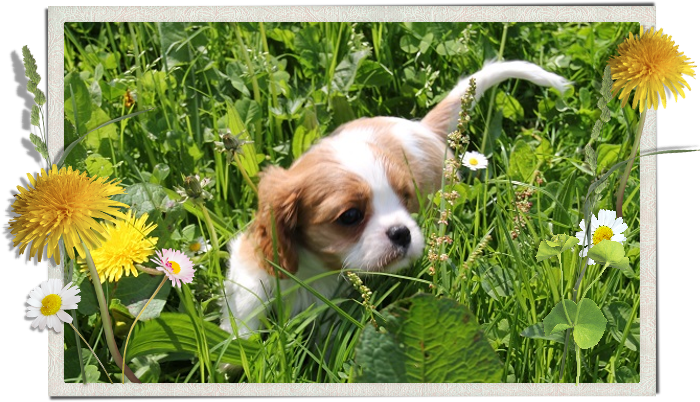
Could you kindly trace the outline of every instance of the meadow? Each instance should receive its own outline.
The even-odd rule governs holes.
[[[194,282],[179,289],[166,285],[148,306],[130,340],[127,363],[143,382],[311,382],[390,381],[397,378],[372,375],[371,368],[393,356],[368,353],[370,332],[390,324],[385,311],[396,311],[397,303],[421,292],[417,300],[441,300],[473,317],[469,333],[482,340],[494,358],[493,370],[465,378],[438,370],[412,379],[441,382],[464,379],[527,383],[576,382],[577,364],[572,342],[566,343],[563,332],[547,335],[541,322],[560,301],[571,298],[581,266],[577,247],[555,259],[536,261],[540,242],[558,234],[574,235],[579,229],[590,184],[632,153],[639,113],[615,99],[608,104],[610,116],[596,139],[591,132],[601,113],[598,103],[604,68],[620,42],[640,26],[631,23],[93,23],[65,23],[65,146],[107,121],[135,112],[146,111],[90,132],[70,151],[65,163],[90,174],[119,179],[128,194],[115,197],[138,215],[148,213],[158,247],[188,251],[197,267]],[[360,275],[364,288],[332,298],[291,318],[279,296],[273,303],[264,331],[246,340],[235,340],[219,328],[221,292],[227,257],[226,243],[249,224],[257,207],[256,185],[258,173],[271,164],[287,167],[317,140],[347,121],[364,116],[423,117],[460,80],[493,59],[530,61],[573,82],[565,94],[513,79],[489,91],[472,110],[464,134],[470,139],[464,150],[481,152],[489,158],[488,169],[474,172],[463,168],[460,183],[445,183],[445,190],[457,194],[452,203],[425,193],[417,219],[429,241],[423,257],[398,274]],[[637,162],[627,183],[622,215],[628,226],[624,248],[635,276],[591,264],[580,285],[605,313],[606,330],[600,342],[581,353],[580,382],[639,382],[639,171]],[[134,319],[161,280],[143,273],[103,284],[120,349]],[[89,278],[76,266],[67,263],[66,275],[82,288],[76,326],[94,349],[116,383],[122,375],[104,344],[101,318]],[[65,382],[109,382],[68,325],[65,330]],[[177,191],[191,175],[211,179],[210,199],[200,203],[183,200]],[[591,211],[615,210],[615,192],[621,170],[612,173]],[[220,152],[221,133],[237,134],[235,152]],[[449,332],[449,322],[436,322],[427,330]],[[442,363],[451,362],[450,348],[432,339],[445,352]],[[226,374],[217,369],[222,362],[236,367]],[[586,154],[586,144],[596,149],[593,161]],[[327,320],[332,331],[318,331]],[[448,224],[441,224],[449,207]]]

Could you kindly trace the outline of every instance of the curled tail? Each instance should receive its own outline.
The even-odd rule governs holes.
[[[561,76],[549,72],[534,64],[523,61],[511,61],[509,62],[498,62],[487,64],[478,72],[460,81],[454,89],[435,107],[423,118],[422,123],[428,126],[442,137],[456,129],[462,96],[469,86],[469,82],[473,77],[476,81],[476,101],[490,88],[507,79],[514,78],[526,80],[541,86],[553,87],[563,94],[567,86],[572,84]]]

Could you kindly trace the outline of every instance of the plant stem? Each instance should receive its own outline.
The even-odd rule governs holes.
[[[68,323],[74,331],[76,335],[80,337],[86,345],[102,368],[107,377],[111,384],[112,383],[113,383],[107,371],[100,360],[97,356],[92,348],[82,335],[81,335],[77,329],[72,323]],[[84,383],[88,383],[85,377],[84,370],[83,373],[83,379]],[[78,347],[78,351],[82,348]],[[71,311],[74,313],[75,310]]]
[[[84,242],[82,243],[86,253],[86,260],[89,271],[96,294],[96,296],[100,309],[101,318],[108,347],[118,367],[124,370],[126,376],[134,383],[141,383],[131,369],[123,363],[122,357],[119,351],[115,340],[108,308],[100,280],[99,275],[98,275],[92,258],[87,246]]]
[[[609,265],[609,263],[606,263],[600,273],[596,278],[596,279],[591,282],[584,291],[581,296],[579,300],[583,299],[594,283],[598,282],[598,281],[601,277]]]
[[[613,359],[611,359],[611,368],[614,377],[615,370],[615,366],[619,358],[620,353],[625,346],[626,341],[632,326],[633,321],[640,303],[640,298],[637,298],[633,307],[622,335],[621,341],[618,345]]]
[[[198,202],[196,203],[202,211],[205,224],[209,233],[209,236],[213,250],[217,250],[213,257],[214,259],[214,264],[221,289],[224,289],[223,277],[221,271],[219,260],[219,254],[218,256],[219,246],[218,237],[210,215],[206,207],[203,202]]]
[[[645,124],[647,109],[645,108],[642,113],[638,124],[635,139],[628,159],[628,163],[624,172],[620,179],[620,183],[616,195],[617,199],[616,206],[617,217],[620,218],[623,216],[622,211],[624,196],[624,192],[628,178],[634,165],[636,155],[641,139],[643,128]]]
[[[234,23],[234,32],[238,43],[240,47],[243,59],[248,69],[248,72],[250,76],[253,88],[253,94],[255,102],[258,106],[262,107],[259,85],[255,74],[254,67],[248,55],[247,48],[244,43],[238,23]],[[260,152],[262,144],[262,130],[259,118],[255,123],[256,132],[254,134],[256,150]]]
[[[269,50],[265,28],[263,22],[259,22],[260,32],[262,39],[263,49],[266,55],[267,62],[270,88],[270,97],[273,107],[278,108],[279,104],[277,97],[277,91],[274,76],[274,71],[272,71],[272,62]],[[273,115],[272,118],[275,124],[274,123],[276,138],[278,140],[283,138],[281,123],[281,120],[277,116]]]
[[[480,150],[482,154],[486,155],[486,148],[493,108],[496,93],[496,89],[495,87],[491,89],[491,92],[485,126],[484,133]],[[507,36],[508,26],[505,22],[498,57],[498,61],[501,61],[503,58],[504,49]]]
[[[127,349],[129,340],[132,332],[134,328],[140,317],[146,309],[149,304],[158,293],[162,287],[168,279],[168,276],[164,275],[163,279],[153,294],[148,300],[139,313],[132,324],[126,338],[125,343],[123,356],[122,373],[122,383],[124,383],[124,369],[127,365],[126,366]]]
[[[580,348],[577,344],[576,346],[576,350],[577,366],[577,370],[576,385],[578,386],[580,381],[581,363],[581,358],[580,354],[581,354]]]
[[[78,345],[80,345],[79,338],[82,338],[82,334],[81,336],[74,327],[74,330],[76,341],[78,357],[80,365],[81,376],[83,383],[87,383],[87,380],[82,355],[82,348]],[[71,316],[74,322],[77,322],[77,315],[75,310],[71,310]],[[74,326],[69,323],[72,327]]]
[[[247,184],[248,184],[255,193],[257,195],[258,193],[257,188],[250,178],[248,174],[243,166],[238,153],[234,153],[234,160],[238,168]]]

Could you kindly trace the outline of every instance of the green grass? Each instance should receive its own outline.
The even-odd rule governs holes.
[[[554,91],[513,79],[488,92],[471,113],[469,150],[479,150],[489,157],[488,172],[464,173],[462,183],[449,188],[459,192],[447,230],[454,242],[442,248],[449,260],[433,264],[425,255],[410,268],[395,275],[377,274],[363,276],[377,310],[420,291],[455,300],[471,308],[504,366],[502,382],[558,382],[564,346],[554,341],[524,337],[519,334],[542,320],[562,298],[569,298],[580,268],[577,253],[564,252],[561,267],[555,258],[539,263],[534,259],[540,240],[560,233],[574,235],[581,220],[588,187],[599,175],[629,155],[638,116],[616,100],[610,103],[612,117],[593,146],[599,155],[596,173],[585,166],[583,149],[591,140],[591,130],[601,111],[596,107],[603,70],[618,43],[638,28],[636,24],[584,23],[471,24],[463,23],[65,23],[65,73],[74,93],[66,89],[65,144],[110,119],[146,109],[154,110],[92,132],[71,154],[66,163],[82,170],[119,179],[124,186],[143,185],[145,196],[131,200],[157,224],[158,248],[183,248],[200,236],[213,241],[202,211],[190,202],[180,205],[174,189],[190,174],[211,178],[213,199],[205,202],[220,249],[194,256],[199,268],[189,290],[171,291],[160,311],[185,314],[195,322],[198,333],[192,354],[164,353],[142,354],[129,364],[144,382],[346,382],[358,369],[354,359],[360,328],[323,303],[291,318],[279,299],[261,335],[250,340],[256,346],[243,351],[239,368],[226,379],[216,368],[221,349],[238,345],[208,345],[204,322],[219,324],[220,268],[225,269],[225,243],[248,225],[256,208],[257,196],[245,176],[256,182],[258,171],[269,165],[289,166],[309,145],[343,123],[358,117],[386,115],[415,119],[424,116],[459,80],[494,58],[531,61],[575,83],[561,98]],[[640,350],[623,346],[612,334],[618,329],[611,324],[599,344],[583,352],[581,382],[638,381]],[[640,283],[609,268],[587,295],[602,308],[618,301],[634,307],[632,317],[638,317]],[[636,166],[627,185],[624,218],[629,227],[625,249],[635,270],[639,272],[639,170]],[[119,371],[106,352],[98,313],[82,306],[76,324],[117,382]],[[110,299],[120,348],[134,314],[126,300],[118,299],[120,283],[103,286]],[[228,165],[226,155],[214,150],[219,131],[227,128],[253,142],[243,146],[238,162]],[[357,292],[350,297],[330,300],[363,326],[373,318]],[[426,237],[443,229],[437,224],[441,208],[425,195],[418,220]],[[80,365],[73,336],[66,336],[66,381],[80,381]],[[614,193],[620,172],[615,172],[593,210],[614,208]],[[562,382],[575,382],[577,360],[570,351]],[[585,275],[582,290],[597,276],[600,265],[593,265]],[[328,319],[332,329],[324,334],[317,330]],[[77,270],[73,278],[81,283],[86,281]],[[487,234],[482,251],[472,255]]]

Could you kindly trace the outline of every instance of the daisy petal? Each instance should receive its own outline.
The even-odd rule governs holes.
[[[72,317],[62,310],[59,310],[56,315],[60,320],[66,323],[72,323]]]

